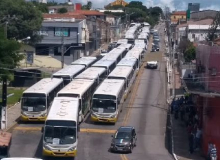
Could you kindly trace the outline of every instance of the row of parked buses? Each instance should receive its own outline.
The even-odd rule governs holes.
[[[43,156],[51,156],[72,157],[76,156],[77,149],[79,125],[85,118],[88,113],[91,113],[91,121],[96,122],[101,122],[116,123],[123,103],[129,90],[135,79],[137,72],[141,65],[143,56],[144,49],[140,47],[134,47],[132,45],[125,42],[113,49],[107,54],[99,60],[93,57],[83,57],[75,61],[70,65],[53,74],[51,78],[45,78],[26,90],[23,94],[21,101],[21,119],[24,121],[45,121],[45,125],[42,129],[43,135]]]

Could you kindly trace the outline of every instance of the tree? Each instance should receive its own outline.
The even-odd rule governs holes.
[[[29,36],[31,37],[30,43],[34,43],[41,38],[36,34],[35,33],[40,30],[43,19],[41,11],[36,7],[34,6],[32,2],[25,2],[25,0],[0,0],[0,23],[4,22],[8,19],[4,17],[11,16],[15,16],[15,19],[9,21],[8,26],[8,30],[7,34],[9,39],[14,39],[19,40],[24,39]]]
[[[44,3],[40,3],[35,1],[31,2],[35,5],[34,6],[38,8],[38,10],[39,10],[43,13],[48,13],[49,12],[48,7],[48,5]]]
[[[192,42],[191,42],[187,39],[182,39],[180,42],[179,47],[178,45],[178,50],[182,53],[183,53],[185,61],[188,62],[189,62],[195,59],[196,57],[196,47],[194,46]]]
[[[82,9],[85,10],[90,10],[92,7],[92,2],[90,1],[88,1],[87,4],[82,6]]]
[[[62,9],[61,7],[58,11],[58,13],[62,13],[60,14],[64,13],[67,13],[68,11],[64,6]]]
[[[196,56],[196,48],[192,43],[187,49],[184,54],[184,58],[186,62],[192,62],[190,61],[195,60]]]
[[[92,7],[92,2],[90,1],[88,1],[87,5],[89,11]]]
[[[1,26],[0,29],[0,81],[1,81],[3,77],[4,77],[10,80],[10,76],[13,71],[13,69],[17,67],[20,61],[21,60],[23,59],[23,55],[19,54],[18,51],[20,49],[20,45],[17,41],[13,40],[7,40],[4,34],[4,30]]]

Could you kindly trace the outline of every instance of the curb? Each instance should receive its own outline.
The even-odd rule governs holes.
[[[167,114],[170,114],[169,119],[170,123],[171,137],[171,152],[174,159],[174,160],[178,160],[178,159],[175,153],[174,152],[174,145],[173,130],[172,117],[170,116],[173,116],[169,113]],[[168,91],[167,96],[167,103],[169,106],[170,107],[171,103],[170,105],[172,97],[172,95],[171,97],[169,93],[170,91],[169,92],[170,87],[169,82],[167,82],[167,93]],[[169,76],[169,73],[168,68],[166,68],[167,72],[167,76]]]

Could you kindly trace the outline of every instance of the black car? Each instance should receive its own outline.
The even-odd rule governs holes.
[[[125,126],[127,127],[121,127],[116,131],[115,135],[112,135],[113,138],[111,144],[110,149],[113,153],[114,151],[117,152],[128,152],[132,153],[133,148],[136,146],[137,137],[136,136],[135,128],[130,126]]]

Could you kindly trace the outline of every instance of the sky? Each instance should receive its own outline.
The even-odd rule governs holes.
[[[163,8],[166,6],[169,6],[172,11],[175,10],[186,10],[188,5],[188,3],[200,3],[200,9],[203,10],[211,9],[212,10],[220,10],[220,0],[139,0],[137,1],[142,1],[144,5],[148,6],[146,7],[155,6],[159,6]],[[92,3],[94,8],[103,8],[103,6],[108,4],[109,3],[115,1],[113,0],[90,0]],[[78,2],[86,4],[88,0],[72,0],[73,3]],[[62,2],[67,2],[67,0],[47,0],[50,1]],[[129,2],[133,0],[126,0],[125,1]],[[137,0],[134,0],[135,1]]]

